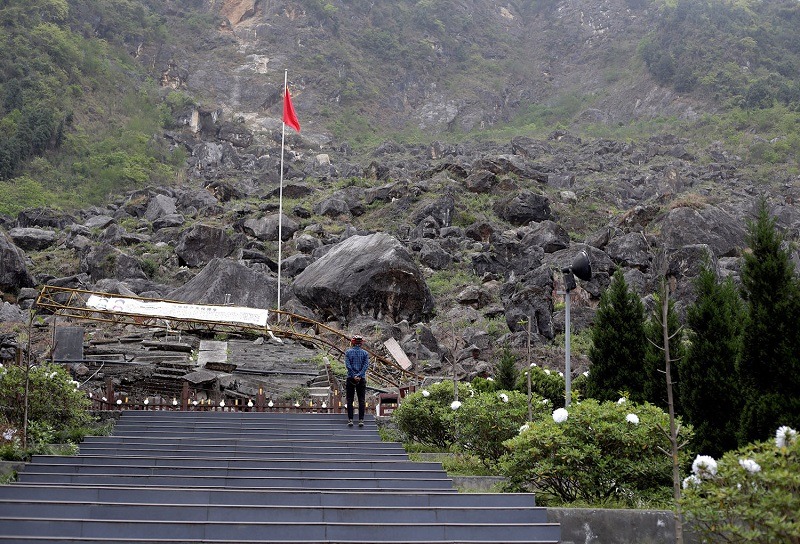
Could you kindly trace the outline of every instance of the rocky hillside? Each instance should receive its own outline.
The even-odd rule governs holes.
[[[277,304],[278,250],[281,243],[282,307],[363,335],[375,344],[392,336],[431,375],[447,370],[453,358],[466,361],[474,344],[491,363],[503,345],[525,350],[528,318],[540,362],[559,369],[563,327],[562,270],[581,250],[588,253],[595,276],[575,290],[572,325],[580,332],[591,323],[593,308],[618,267],[641,295],[647,298],[666,274],[681,307],[692,300],[692,279],[704,263],[736,279],[742,252],[746,250],[745,226],[758,198],[763,196],[793,243],[800,233],[800,181],[790,133],[766,141],[757,132],[741,135],[683,132],[679,117],[713,131],[716,122],[705,116],[724,105],[712,98],[654,81],[636,50],[641,40],[657,29],[662,6],[645,2],[516,2],[504,6],[483,1],[357,2],[228,0],[223,2],[173,1],[150,6],[165,25],[150,33],[130,30],[123,41],[133,58],[157,80],[170,127],[143,138],[122,139],[143,152],[132,165],[124,160],[125,150],[96,149],[72,164],[71,175],[92,173],[138,180],[138,189],[114,192],[99,205],[63,210],[41,206],[0,218],[0,288],[4,292],[3,322],[23,322],[41,284],[204,302],[273,307]],[[281,85],[286,68],[303,130],[288,131],[281,193]],[[59,177],[51,155],[25,165],[25,181]],[[179,161],[176,179],[143,173],[165,155]],[[80,150],[86,140],[68,134],[69,148]],[[93,17],[94,32],[113,33]],[[282,241],[278,240],[278,210],[282,204]],[[476,369],[465,362],[461,372],[467,376]],[[789,125],[771,120],[776,131]],[[588,364],[579,359],[576,374]]]

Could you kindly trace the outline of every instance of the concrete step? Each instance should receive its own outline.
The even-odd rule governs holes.
[[[263,468],[267,466],[271,468],[296,469],[345,470],[361,469],[368,470],[398,470],[405,469],[442,471],[442,464],[437,462],[414,462],[406,460],[351,460],[311,459],[307,460],[287,459],[272,459],[268,460],[257,458],[248,459],[212,457],[177,457],[167,458],[159,456],[105,455],[106,456],[80,454],[75,456],[34,455],[27,467],[47,465],[86,465],[97,466],[102,465],[180,467],[246,468]]]
[[[254,505],[242,504],[220,505],[178,504],[147,504],[123,502],[98,502],[91,504],[74,501],[16,501],[0,500],[0,512],[7,517],[50,519],[76,519],[146,521],[217,522],[268,522],[315,523],[323,522],[336,523],[371,523],[375,524],[394,523],[546,523],[547,515],[544,509],[517,507],[410,507],[398,508],[393,506],[383,507],[365,506],[354,508],[348,505],[322,506]]]
[[[115,429],[113,436],[139,437],[146,433],[148,439],[156,439],[166,437],[171,439],[194,438],[247,439],[287,439],[304,440],[343,439],[351,437],[356,437],[360,440],[368,439],[379,442],[380,438],[376,432],[367,428],[349,427],[345,423],[341,427],[314,431],[287,429],[186,429],[149,429],[144,427]]]
[[[396,469],[368,469],[364,467],[351,467],[347,469],[309,468],[289,468],[271,467],[267,463],[257,468],[241,468],[219,467],[206,464],[202,466],[164,466],[52,464],[34,463],[25,468],[25,474],[100,475],[144,476],[182,477],[196,475],[201,472],[204,477],[241,478],[285,478],[296,479],[309,478],[313,479],[334,477],[345,478],[355,474],[360,478],[381,478],[414,480],[446,477],[446,473],[440,468],[436,470]]]
[[[351,489],[408,488],[424,488],[439,489],[452,487],[452,481],[448,478],[419,478],[413,479],[348,476],[332,477],[277,477],[262,476],[244,477],[196,475],[178,476],[154,475],[92,474],[40,473],[27,470],[18,474],[18,481],[25,483],[54,484],[126,485],[189,487],[219,487],[273,489],[279,488],[336,489],[347,488]]]
[[[44,486],[16,483],[0,486],[0,499],[75,501],[86,503],[113,502],[123,499],[128,503],[162,504],[170,503],[211,505],[216,504],[292,505],[309,506],[328,506],[347,505],[351,507],[392,507],[396,508],[411,507],[504,507],[529,508],[535,506],[534,494],[521,493],[478,493],[460,494],[451,489],[428,492],[408,490],[391,492],[369,493],[342,491],[322,491],[302,489],[288,490],[277,490],[267,493],[249,489],[179,488],[130,486],[126,487],[74,485],[60,485]]]
[[[281,446],[248,446],[226,447],[222,445],[198,447],[192,446],[175,447],[170,449],[166,445],[161,449],[155,449],[151,447],[137,447],[127,446],[121,450],[117,446],[91,445],[80,445],[80,454],[114,455],[120,451],[124,451],[126,455],[148,456],[156,453],[162,457],[189,457],[194,456],[205,457],[216,454],[222,457],[235,458],[304,459],[326,459],[332,456],[348,458],[356,458],[362,456],[377,460],[408,460],[407,453],[395,450],[339,447],[294,449]]]
[[[267,534],[269,541],[279,540],[289,542],[305,541],[320,542],[341,542],[345,540],[365,542],[394,542],[399,539],[408,542],[454,541],[458,542],[485,541],[518,542],[558,542],[560,538],[560,527],[556,524],[538,524],[534,526],[526,523],[510,524],[436,523],[386,523],[378,525],[370,523],[351,523],[231,522],[197,521],[190,523],[150,520],[132,522],[124,520],[90,520],[13,518],[1,516],[0,525],[4,535],[39,535],[47,537],[77,537],[102,538],[112,534],[115,541],[152,538],[156,534],[158,539],[176,539],[182,542],[232,541],[251,542],[255,535]]]

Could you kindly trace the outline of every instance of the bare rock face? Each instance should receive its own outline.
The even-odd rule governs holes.
[[[36,251],[44,249],[53,245],[56,242],[57,234],[51,230],[35,228],[14,228],[9,231],[9,235],[13,240],[16,245],[25,250],[31,250]]]
[[[746,246],[745,235],[745,229],[741,219],[734,218],[722,209],[715,207],[709,207],[702,210],[697,210],[687,207],[679,207],[670,211],[661,226],[662,245],[667,248],[680,248],[684,246],[696,244],[708,244],[717,257],[730,257],[739,256],[742,248]]]
[[[13,244],[6,235],[0,233],[0,289],[3,291],[15,291],[25,287],[33,287],[36,283],[26,267],[24,252]]]
[[[418,268],[407,251],[395,238],[383,233],[364,236],[351,236],[338,244],[298,275],[293,285],[294,292],[299,300],[325,317],[348,322],[360,315],[367,315],[384,320],[418,322],[433,310],[433,298]]]
[[[175,250],[180,262],[190,267],[196,267],[205,265],[215,258],[227,257],[235,249],[233,241],[222,229],[202,224],[197,225],[183,233]]]
[[[91,248],[84,257],[81,263],[82,271],[88,273],[92,281],[97,281],[104,278],[131,279],[146,279],[146,276],[138,259],[121,251],[107,243],[102,243]]]
[[[214,258],[192,279],[181,287],[167,294],[167,299],[192,303],[222,304],[226,302],[226,295],[230,295],[229,300],[231,304],[253,308],[274,308],[277,302],[277,279],[258,272],[238,262],[228,259]]]
[[[225,0],[220,9],[220,15],[228,20],[231,24],[235,25],[241,22],[247,18],[252,17],[255,12],[255,8],[256,0]]]

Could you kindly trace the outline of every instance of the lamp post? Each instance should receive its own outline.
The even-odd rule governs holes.
[[[586,251],[581,251],[575,258],[571,266],[562,268],[563,279],[565,287],[563,292],[565,299],[565,405],[567,408],[571,402],[571,306],[570,295],[571,291],[577,287],[575,277],[588,282],[591,278],[591,266]]]

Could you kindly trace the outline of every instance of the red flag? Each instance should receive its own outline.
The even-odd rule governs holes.
[[[283,121],[284,123],[299,132],[300,132],[300,125],[292,103],[288,87],[286,86],[284,94]]]

